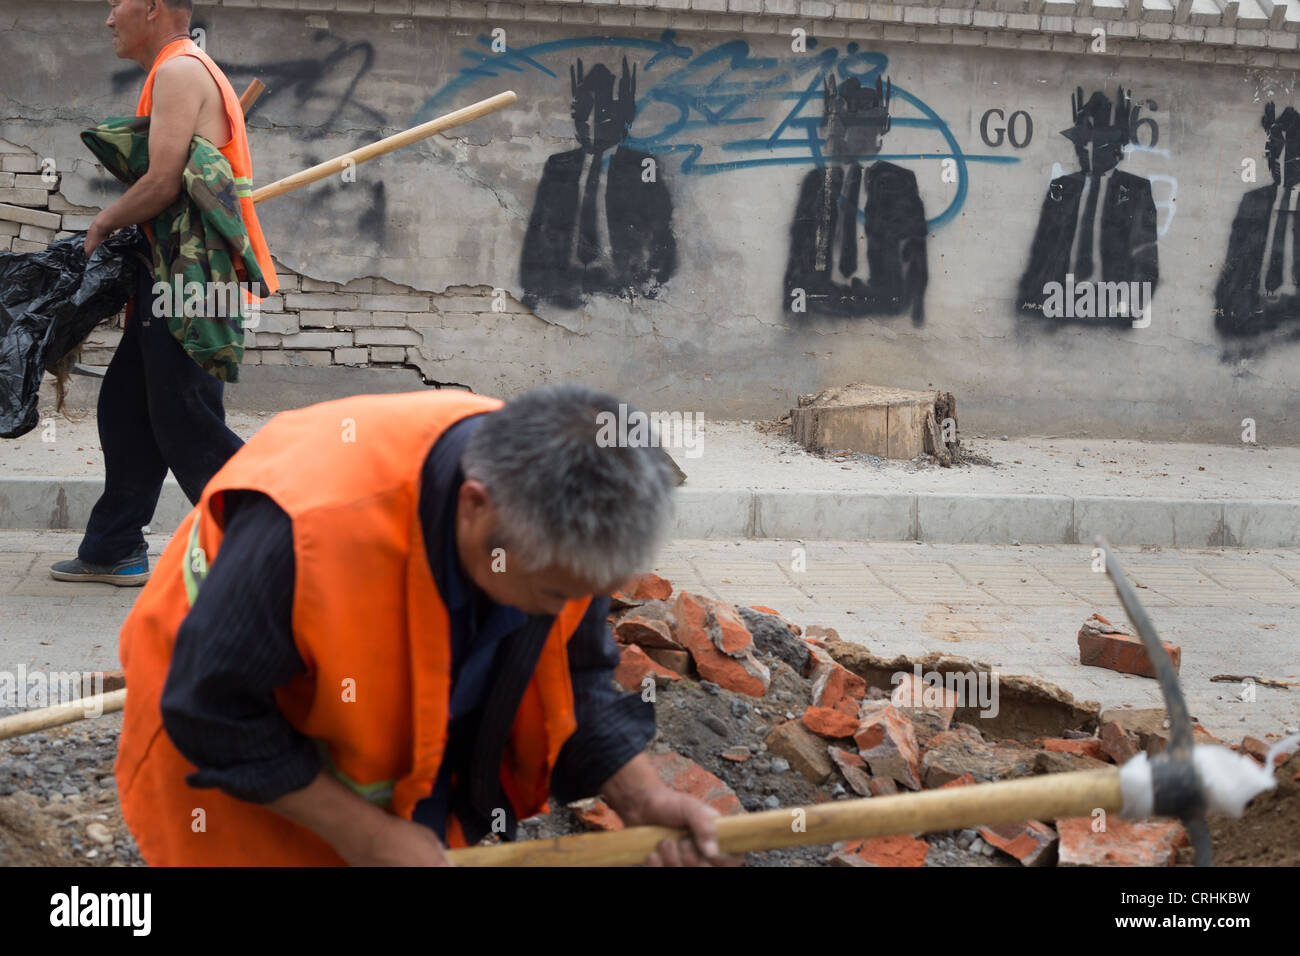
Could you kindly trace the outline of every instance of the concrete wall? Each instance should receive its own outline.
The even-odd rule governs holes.
[[[263,224],[286,283],[251,336],[244,382],[229,389],[232,404],[286,403],[366,387],[367,376],[317,366],[393,366],[382,383],[452,382],[504,396],[538,382],[573,377],[620,392],[650,409],[696,409],[714,417],[779,416],[803,393],[851,381],[954,391],[964,431],[1238,441],[1248,416],[1263,443],[1300,441],[1297,390],[1300,314],[1277,313],[1265,323],[1215,321],[1215,292],[1242,197],[1271,183],[1260,116],[1270,98],[1279,114],[1294,102],[1295,32],[1216,27],[1063,17],[973,22],[971,11],[933,9],[914,25],[851,17],[857,4],[804,4],[823,19],[698,12],[584,4],[421,5],[315,0],[199,4],[206,46],[240,91],[256,75],[271,87],[248,122],[260,184],[507,87],[520,94],[518,106],[355,170],[355,182],[326,181],[261,206]],[[54,159],[60,173],[59,208],[101,207],[121,191],[79,144],[78,131],[107,115],[131,113],[143,74],[112,56],[99,2],[0,3],[0,150]],[[1051,319],[1022,308],[1023,282],[1051,256],[1053,203],[1079,165],[1071,139],[1073,91],[1116,99],[1119,86],[1132,91],[1131,142],[1112,180],[1125,188],[1103,214],[1123,220],[1101,228],[1130,278],[1147,278],[1159,258],[1150,322]],[[815,209],[799,199],[818,195],[825,76],[889,79],[891,125],[875,158],[875,224],[862,226],[883,258],[870,266],[887,291],[845,297],[847,316],[792,311],[792,293],[816,280],[790,263],[809,253]],[[641,243],[604,283],[572,272],[546,278],[557,216],[577,219],[585,182],[571,110],[570,66],[608,67],[617,90],[624,56],[635,69],[635,113],[620,175],[609,165],[606,230]],[[1106,31],[1106,52],[1089,52],[1095,27]],[[793,50],[795,26],[809,33],[806,50]],[[605,260],[619,238],[600,233]],[[1012,138],[996,132],[1018,110]],[[843,263],[835,240],[820,249]]]

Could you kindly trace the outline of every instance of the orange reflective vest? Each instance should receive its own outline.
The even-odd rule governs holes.
[[[238,96],[224,74],[213,60],[188,37],[172,42],[160,51],[147,77],[137,105],[137,116],[151,115],[153,100],[153,88],[158,68],[164,63],[179,56],[193,56],[202,62],[220,89],[225,111],[232,133],[230,141],[218,149],[232,167],[241,210],[241,217],[270,296],[279,289],[277,274],[252,201],[253,168],[244,119]]]
[[[295,570],[292,618],[294,641],[307,669],[275,692],[281,712],[298,731],[317,741],[327,768],[354,791],[408,820],[417,802],[431,793],[444,754],[450,703],[450,641],[448,613],[431,576],[418,510],[421,472],[427,454],[442,433],[460,419],[501,406],[498,400],[464,392],[436,392],[349,397],[277,415],[215,475],[164,551],[121,630],[120,655],[129,690],[115,769],[123,815],[150,865],[329,865],[343,861],[319,836],[262,806],[235,799],[214,788],[192,789],[184,779],[197,769],[175,749],[163,726],[160,701],[176,635],[212,561],[220,560],[224,492],[251,488],[269,495],[292,519]],[[501,784],[518,819],[540,811],[548,798],[550,773],[562,745],[577,727],[565,645],[586,612],[590,597],[568,603],[556,618],[514,720],[501,767]],[[448,821],[448,844],[465,845],[455,817]]]

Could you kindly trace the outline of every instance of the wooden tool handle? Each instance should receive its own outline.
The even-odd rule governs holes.
[[[266,89],[265,85],[260,79],[254,78],[245,91],[239,98],[239,102],[242,112],[246,116],[254,104]]]
[[[16,714],[0,719],[0,740],[11,738],[81,720],[101,710],[104,715],[123,709],[126,696],[126,687],[100,695],[92,695],[67,703]]]
[[[720,850],[731,854],[899,834],[916,834],[1011,822],[1091,815],[1097,808],[1116,814],[1123,807],[1118,770],[1104,770],[1044,775],[1016,780],[822,804],[724,817],[717,822]],[[663,838],[680,838],[686,831],[662,827],[637,827],[616,831],[453,850],[449,855],[458,866],[625,866],[641,864]]]
[[[341,172],[351,164],[356,165],[418,141],[455,126],[466,123],[512,104],[518,99],[513,91],[506,91],[496,95],[327,161],[255,190],[251,199],[256,204]]]

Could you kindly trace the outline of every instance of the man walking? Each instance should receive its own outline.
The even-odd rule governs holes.
[[[150,577],[143,530],[152,517],[169,468],[190,500],[196,503],[206,483],[243,443],[225,424],[222,381],[204,370],[171,334],[168,323],[155,317],[152,270],[141,266],[135,294],[122,339],[101,384],[97,413],[106,471],[105,489],[93,510],[76,558],[52,565],[51,576],[58,580],[103,582],[138,587]],[[135,224],[145,225],[169,208],[183,191],[183,175],[195,135],[210,141],[229,163],[235,179],[241,217],[269,295],[278,289],[274,267],[251,201],[252,165],[243,117],[236,94],[221,70],[189,37],[193,0],[112,0],[108,23],[117,57],[137,62],[149,72],[135,113],[149,117],[148,170],[124,195],[96,216],[84,243],[88,256],[111,232]],[[153,262],[153,251],[147,244],[140,249],[145,261]]]

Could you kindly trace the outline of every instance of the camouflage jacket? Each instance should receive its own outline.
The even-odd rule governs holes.
[[[153,307],[155,315],[165,314],[170,332],[194,360],[209,373],[225,382],[236,382],[244,348],[243,317],[247,309],[239,282],[256,297],[264,295],[263,277],[241,217],[235,176],[227,160],[211,142],[195,135],[183,177],[183,190],[175,202],[150,222],[153,273],[156,283],[164,284],[170,292],[149,303],[135,303],[136,310]],[[110,172],[130,186],[148,170],[148,117],[112,117],[80,134],[84,143]]]

